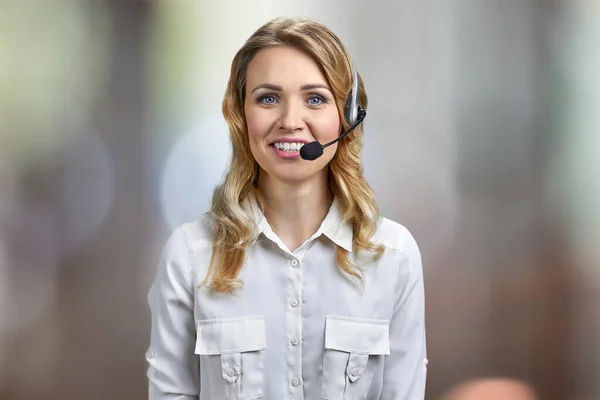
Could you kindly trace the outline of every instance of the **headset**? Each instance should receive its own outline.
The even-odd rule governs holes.
[[[361,124],[366,116],[366,111],[360,107],[359,100],[359,76],[353,64],[352,66],[353,82],[352,88],[347,98],[344,110],[344,117],[350,128],[334,140],[323,145],[316,141],[303,145],[300,149],[300,155],[302,159],[311,161],[320,157],[323,153],[323,149],[341,140]]]

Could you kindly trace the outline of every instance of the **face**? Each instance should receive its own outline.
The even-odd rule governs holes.
[[[313,161],[304,160],[300,157],[299,146],[316,140],[323,144],[338,137],[340,130],[340,116],[336,106],[333,94],[318,64],[306,54],[296,49],[288,47],[274,47],[259,51],[249,64],[246,79],[246,95],[244,107],[250,145],[254,157],[261,168],[261,173],[281,181],[298,182],[317,176],[326,176],[326,167],[337,151],[337,143],[326,148],[322,156]]]

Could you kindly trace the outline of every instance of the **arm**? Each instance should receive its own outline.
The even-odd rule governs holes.
[[[403,249],[400,260],[395,290],[395,305],[390,325],[390,338],[391,354],[386,357],[381,400],[424,400],[425,390],[427,370],[427,357],[425,327],[425,308],[423,274],[421,256],[417,244],[411,234],[406,230]]]
[[[178,228],[169,238],[162,250],[156,277],[148,295],[148,300],[152,318],[150,345],[146,355],[149,366],[147,373],[149,384],[149,400],[177,400],[198,399],[200,374],[198,357],[194,354],[195,336],[195,329],[193,305],[194,298],[191,275],[190,255],[182,228]]]

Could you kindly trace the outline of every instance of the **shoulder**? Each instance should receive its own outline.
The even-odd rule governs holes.
[[[382,217],[378,225],[377,230],[372,239],[376,243],[384,246],[385,248],[408,256],[415,252],[419,252],[417,243],[414,237],[407,227],[397,222],[387,218]]]
[[[167,265],[172,264],[176,265],[181,264],[186,264],[186,262],[192,255],[202,251],[202,249],[212,249],[212,232],[210,220],[210,216],[208,213],[194,220],[180,224],[171,230],[163,243],[160,256],[161,260],[161,264]]]
[[[396,305],[404,303],[411,293],[415,293],[422,297],[423,295],[423,268],[421,254],[417,243],[413,235],[406,226],[392,220],[386,218],[382,218],[373,239],[374,242],[383,245],[393,261],[396,275],[395,281]],[[413,292],[416,288],[418,292]]]
[[[179,225],[172,229],[163,243],[160,255],[158,277],[168,280],[176,279],[182,281],[192,273],[192,259],[198,255],[204,253],[209,254],[212,249],[212,233],[209,213],[204,215],[194,220]]]
[[[190,253],[195,253],[204,249],[212,248],[213,237],[211,219],[210,211],[198,218],[182,224],[176,228],[176,231],[180,231],[180,234],[187,248]]]
[[[387,260],[393,260],[393,265],[401,280],[406,282],[421,279],[423,274],[421,253],[415,238],[406,226],[387,218],[381,218],[378,228],[372,240],[376,244],[383,245],[385,249],[384,252],[388,254]]]

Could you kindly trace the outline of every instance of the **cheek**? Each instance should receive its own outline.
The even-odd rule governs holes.
[[[325,115],[313,124],[312,128],[314,136],[321,142],[329,141],[335,139],[339,135],[341,127],[339,117],[337,110],[333,109],[333,110]]]
[[[255,110],[249,110],[245,115],[248,138],[251,151],[257,160],[261,158],[264,151],[264,147],[263,145],[269,132],[270,127],[266,118]]]
[[[249,109],[245,114],[247,129],[251,142],[260,138],[261,134],[265,135],[264,134],[264,128],[261,123],[262,119],[257,116],[256,113]]]

